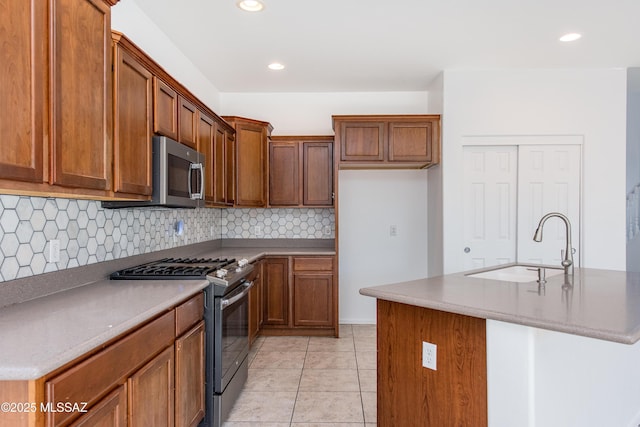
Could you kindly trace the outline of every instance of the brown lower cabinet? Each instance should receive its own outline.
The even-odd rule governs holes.
[[[18,427],[89,426],[196,426],[204,415],[204,325],[203,318],[204,300],[201,292],[184,303],[177,306],[144,325],[130,332],[111,343],[37,380],[23,381],[0,381],[0,400],[11,402],[33,402],[38,410],[25,413],[0,413],[0,424]]]
[[[289,256],[287,257],[266,257],[263,262],[263,320],[261,334],[266,335],[300,335],[338,336],[338,318],[337,281],[335,277],[335,256]]]
[[[451,313],[388,301],[377,300],[377,425],[383,427],[397,426],[410,427],[435,426],[459,426],[482,427],[488,425],[487,408],[486,325],[485,319]],[[437,345],[437,371],[422,367],[422,345],[424,341]]]

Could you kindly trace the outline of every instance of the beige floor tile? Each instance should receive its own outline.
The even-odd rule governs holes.
[[[339,327],[339,335],[341,338],[344,337],[349,337],[353,336],[352,324],[340,324]]]
[[[377,351],[377,342],[375,337],[354,337],[354,342],[355,348],[357,352],[362,351]]]
[[[321,422],[319,423],[291,423],[291,427],[362,427],[365,425],[361,423],[327,423]]]
[[[335,338],[317,337],[312,337],[309,342],[309,345],[307,351],[310,352],[330,352],[328,351],[335,352],[349,351],[353,352],[355,348],[354,346],[354,342],[352,337]]]
[[[355,338],[362,337],[376,337],[376,324],[363,324],[361,325],[352,325],[353,334]]]
[[[308,352],[304,364],[304,369],[357,369],[356,360],[354,352]]]
[[[278,351],[269,352],[259,351],[250,368],[257,369],[302,369],[305,359],[306,352],[296,352],[290,351],[276,352]]]
[[[366,351],[362,352],[356,352],[356,354],[358,369],[376,369],[377,365],[377,352],[373,351]]]
[[[222,427],[289,427],[291,423],[276,423],[254,422],[226,422],[222,424]]]
[[[377,423],[377,404],[376,399],[378,394],[374,392],[362,392],[362,402],[364,411],[365,421],[368,423]]]
[[[229,416],[227,421],[232,422],[290,422],[296,398],[296,392],[267,392],[243,391],[236,402]]]
[[[356,392],[307,392],[300,391],[296,400],[292,422],[319,423],[323,422],[330,423],[343,422],[351,423],[355,422],[360,423],[364,422],[360,393]]]
[[[357,369],[305,369],[302,374],[301,378],[299,391],[360,391]]]
[[[249,369],[248,381],[245,383],[244,390],[255,391],[297,391],[299,386],[302,373],[301,369],[252,369]]]
[[[359,376],[360,388],[361,391],[376,392],[377,390],[377,373],[376,369],[359,369],[358,372]]]
[[[266,337],[260,349],[261,352],[268,351],[307,351],[308,341],[309,343],[309,337]]]

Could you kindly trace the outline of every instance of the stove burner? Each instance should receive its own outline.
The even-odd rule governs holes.
[[[165,258],[160,260],[151,262],[117,271],[111,274],[110,279],[115,280],[144,279],[206,279],[207,275],[212,273],[219,269],[229,265],[235,263],[236,259],[204,258]]]

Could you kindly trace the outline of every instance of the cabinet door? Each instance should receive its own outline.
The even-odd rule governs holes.
[[[63,186],[107,190],[111,188],[111,130],[112,126],[111,117],[111,73],[112,67],[110,11],[109,5],[101,0],[51,0],[51,7],[51,94],[52,120],[51,183]]]
[[[178,108],[178,95],[174,90],[161,80],[156,77],[153,78],[154,86],[154,95],[153,114],[154,132],[158,134],[163,135],[175,140],[178,140],[178,120],[177,116]]]
[[[333,326],[333,274],[320,273],[316,274],[293,274],[293,320],[294,326],[300,327],[313,326]]]
[[[205,415],[205,326],[203,320],[197,325],[175,341],[175,415],[176,427],[195,427]]]
[[[39,0],[21,0],[15,1],[3,2],[0,17],[0,34],[4,34],[0,51],[0,98],[0,137],[3,142],[0,152],[0,179],[6,179],[37,182],[43,182],[45,178],[43,156],[46,145],[45,130],[48,124],[46,106],[46,2]]]
[[[145,195],[152,195],[152,92],[153,88],[151,72],[147,69],[131,55],[120,47],[116,45],[114,59],[115,70],[114,78],[114,191],[118,192]]]
[[[215,122],[212,118],[201,112],[198,115],[198,151],[203,154],[205,158],[204,163],[205,195],[205,201],[210,202],[215,202],[215,162],[214,147],[217,130]]]
[[[128,379],[129,399],[129,427],[145,427],[149,426],[160,427],[174,427],[174,347],[170,346],[144,366]]]
[[[249,341],[251,345],[260,331],[262,320],[262,308],[261,310],[262,302],[262,262],[259,262],[254,265],[254,277],[249,279],[253,281],[253,286],[250,291],[249,296]]]
[[[224,181],[225,203],[232,206],[235,204],[236,174],[236,145],[235,136],[231,133],[227,131],[225,134],[225,143],[224,156],[225,166],[224,171],[225,177]]]
[[[197,145],[198,139],[197,135],[198,125],[198,111],[193,104],[181,96],[178,96],[178,141],[194,149],[197,149]]]
[[[288,286],[288,258],[282,258],[268,258],[264,261],[263,270],[264,277],[263,286],[263,323],[265,326],[270,325],[288,325],[288,301],[289,297]]]
[[[303,145],[303,204],[306,206],[333,206],[333,143],[329,142],[305,142]]]
[[[269,167],[269,204],[272,206],[298,206],[300,203],[300,181],[299,172],[300,144],[297,142],[276,142],[272,141],[270,144]]]
[[[418,122],[414,123],[400,122],[389,122],[389,161],[433,162],[432,148],[433,142],[432,138],[434,122]]]
[[[95,405],[75,422],[70,425],[70,427],[125,427],[127,424],[127,401],[126,384],[118,387],[112,392]]]
[[[339,128],[341,144],[341,161],[383,161],[385,156],[385,122],[340,122]]]
[[[266,207],[266,176],[267,136],[264,127],[256,124],[238,122],[236,125],[236,159],[237,163],[236,178],[236,197],[235,204],[240,207]]]
[[[233,159],[233,152],[232,148],[233,141],[228,141],[228,136],[224,129],[217,125],[214,139],[213,158],[213,189],[212,200],[215,205],[228,205],[233,203],[233,198],[227,189],[230,184],[233,189],[233,182],[229,183],[229,179],[233,180],[233,175],[229,176],[230,173],[229,168],[233,171],[233,162],[228,160],[230,155]]]

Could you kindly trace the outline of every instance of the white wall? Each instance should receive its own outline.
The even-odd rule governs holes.
[[[611,426],[636,427],[640,421],[640,372],[637,368],[637,361],[640,356],[640,343],[628,345],[500,322],[487,320],[487,367],[489,427],[521,426],[526,427],[565,427],[569,426],[592,427]]]
[[[632,68],[627,71],[627,137],[626,178],[627,176],[626,186],[627,194],[640,182],[640,68]],[[640,272],[640,235],[635,235],[635,237],[627,242],[627,271],[633,271]],[[635,208],[627,212],[627,221],[633,224],[638,213]]]
[[[462,221],[463,198],[460,190],[462,175],[462,141],[464,136],[529,135],[582,135],[584,139],[583,218],[583,259],[585,267],[625,270],[625,163],[626,73],[623,69],[560,70],[541,70],[453,70],[444,72],[443,135],[443,193],[444,271],[449,273],[463,270],[461,252],[463,248]]]
[[[442,179],[442,165],[438,165],[430,168],[427,173],[428,181],[428,210],[427,214],[428,222],[428,252],[427,256],[428,272],[428,277],[443,275],[443,202]],[[429,96],[429,105],[428,109],[430,114],[442,114],[444,98],[444,81],[442,72],[438,77],[431,82],[428,88]],[[447,117],[441,116],[441,123],[444,123]]]
[[[363,296],[358,293],[360,288],[423,278],[428,275],[427,257],[428,249],[427,214],[427,170],[387,170],[367,171],[341,170],[339,180],[339,192],[340,198],[339,213],[340,319],[341,323],[375,323],[376,309],[375,299]],[[389,228],[396,225],[397,235],[391,237]]]
[[[273,135],[333,135],[331,115],[362,114],[426,114],[428,99],[428,92],[334,92],[332,93],[221,93],[222,115],[237,115],[270,122],[274,128]]]
[[[166,35],[133,1],[121,1],[112,8],[112,28],[124,34],[144,51],[171,75],[194,94],[211,109],[218,112],[220,106],[219,91],[179,49]]]

